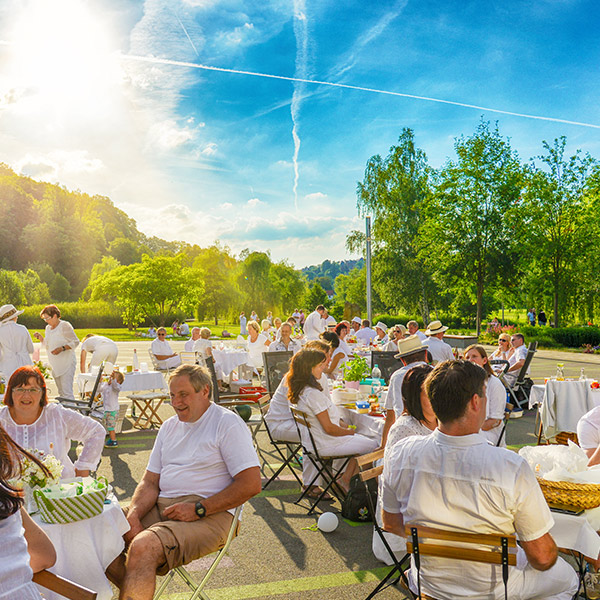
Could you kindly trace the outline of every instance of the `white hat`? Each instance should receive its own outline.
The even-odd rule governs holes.
[[[426,335],[435,335],[450,329],[446,326],[442,326],[442,324],[439,320],[435,320],[430,323],[428,328],[425,332]]]
[[[394,357],[398,359],[403,357],[417,352],[428,348],[428,344],[423,344],[421,339],[415,334],[406,338],[398,340],[397,344],[398,348],[398,353]]]
[[[387,332],[388,328],[388,326],[384,323],[380,321],[375,325],[376,330],[378,328],[382,330],[384,333]]]
[[[12,304],[8,304],[0,307],[0,323],[6,322],[23,313],[23,310],[17,310]]]
[[[362,325],[362,321],[360,317],[356,316],[351,321]]]

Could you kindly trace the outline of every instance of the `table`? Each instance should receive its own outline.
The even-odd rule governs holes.
[[[249,359],[249,353],[244,350],[221,350],[213,348],[212,351],[213,357],[215,361],[215,366],[219,366],[222,371],[224,376],[228,376],[235,369],[239,366],[247,364]]]
[[[47,524],[42,521],[39,515],[31,515],[37,524],[45,531],[55,547],[57,556],[56,564],[48,570],[98,592],[98,600],[112,600],[113,594],[111,586],[105,575],[106,568],[124,550],[124,542],[122,536],[131,528],[115,497],[109,496],[111,503],[104,506],[103,513],[92,518],[67,524]],[[63,598],[44,589],[43,593],[47,600],[58,600]]]
[[[564,548],[578,552],[585,556],[592,558],[598,557],[600,550],[600,537],[590,523],[585,514],[599,510],[594,509],[591,511],[586,511],[580,515],[571,515],[553,512],[552,513],[555,524],[550,532],[556,543],[559,548]]]
[[[352,409],[337,405],[338,410],[341,417],[345,422],[356,426],[356,432],[376,440],[380,443],[382,435],[385,419],[381,417],[372,416],[366,413],[359,413],[356,409]]]
[[[137,372],[123,373],[124,377],[124,381],[121,387],[121,392],[132,391],[140,391],[158,389],[167,390],[168,388],[166,381],[162,372],[156,371],[143,372],[139,371]],[[96,379],[97,375],[90,373],[78,374],[78,383],[80,390],[87,386],[90,383],[94,383]]]

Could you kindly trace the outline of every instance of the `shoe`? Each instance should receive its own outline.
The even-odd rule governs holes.
[[[587,593],[587,597],[591,600],[595,600],[600,599],[600,573],[595,573],[589,572],[584,575],[585,589]]]
[[[524,411],[522,410],[513,410],[510,414],[510,418],[513,419],[515,419],[523,417]]]
[[[117,440],[113,440],[109,438],[105,443],[105,447],[116,447],[118,446],[118,442]]]

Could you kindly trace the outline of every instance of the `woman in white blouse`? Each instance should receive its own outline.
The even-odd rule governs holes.
[[[73,384],[76,367],[76,358],[74,350],[80,343],[71,324],[60,319],[61,312],[56,305],[48,305],[40,313],[41,318],[46,322],[45,337],[36,332],[35,337],[45,346],[54,379],[58,388],[58,395],[63,398],[74,399]]]
[[[34,349],[31,337],[26,327],[17,323],[17,318],[24,310],[17,310],[11,303],[0,307],[0,371],[7,380],[18,367],[32,364],[31,355]]]
[[[248,332],[248,339],[249,365],[257,369],[263,369],[263,352],[267,352],[271,342],[264,334],[260,332],[260,327],[256,321],[251,321],[247,324]]]
[[[97,467],[101,456],[105,435],[103,426],[91,418],[55,403],[48,404],[45,381],[39,370],[33,367],[25,366],[15,371],[9,381],[4,400],[5,405],[0,408],[0,424],[14,441],[25,449],[35,449],[54,455],[64,466],[61,477],[64,479],[76,476],[86,476]],[[83,447],[78,459],[74,464],[68,456],[72,440],[83,442]]]
[[[360,434],[356,434],[354,429],[350,429],[340,418],[337,408],[333,403],[329,395],[323,391],[319,381],[327,364],[327,356],[322,350],[304,349],[293,356],[287,378],[288,388],[288,400],[307,416],[318,452],[322,455],[334,456],[352,454],[361,455],[375,450],[378,445],[377,441]],[[341,488],[347,490],[352,476],[358,471],[356,461],[352,459],[338,481]],[[302,427],[303,445],[310,448],[310,439],[305,428]],[[315,480],[313,485],[322,483]]]

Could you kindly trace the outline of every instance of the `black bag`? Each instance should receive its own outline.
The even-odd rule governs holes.
[[[361,481],[359,475],[354,475],[351,480],[348,493],[341,504],[342,508],[341,515],[345,518],[353,521],[366,522],[373,521],[374,516],[371,511],[364,482]],[[377,479],[375,478],[367,482],[372,501],[373,508],[377,506]]]

